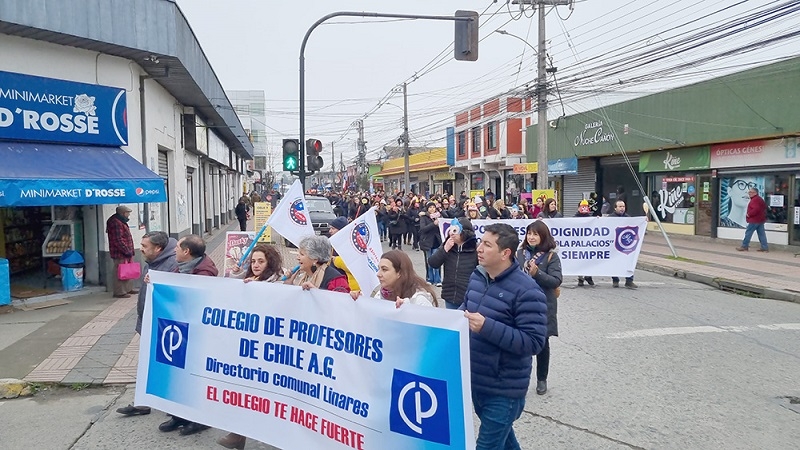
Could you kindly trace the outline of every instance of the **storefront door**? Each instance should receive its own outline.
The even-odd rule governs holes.
[[[713,204],[716,200],[714,191],[712,188],[712,182],[710,174],[697,175],[697,181],[696,185],[697,193],[697,199],[696,204],[697,208],[695,230],[695,235],[707,236],[711,236],[711,231],[713,222],[712,217]]]
[[[791,211],[792,222],[790,237],[790,245],[800,245],[800,174],[795,176],[793,190],[794,194],[793,207]]]

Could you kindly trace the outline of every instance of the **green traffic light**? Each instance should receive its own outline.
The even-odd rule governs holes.
[[[297,170],[298,168],[298,160],[296,156],[296,155],[291,154],[286,156],[284,160],[283,167],[284,165],[284,170],[290,171]]]

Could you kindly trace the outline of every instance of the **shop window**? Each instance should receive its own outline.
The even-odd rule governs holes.
[[[767,223],[782,224],[787,224],[787,209],[789,178],[785,175],[751,175],[739,175],[720,179],[720,213],[719,226],[730,228],[747,228],[746,213],[750,198],[748,194],[750,188],[755,188],[765,200],[767,205]],[[773,227],[774,231],[783,227]]]
[[[487,129],[488,149],[493,150],[497,149],[497,140],[496,133],[497,125],[494,121],[487,124]]]
[[[463,157],[466,153],[466,145],[467,147],[466,138],[466,131],[462,131],[457,134],[457,139],[458,155]]]
[[[481,133],[481,127],[473,127],[472,130],[472,154],[479,154],[481,149],[481,139],[480,141]]]
[[[485,188],[484,181],[484,173],[471,173],[470,176],[470,190],[482,190]]]
[[[511,171],[506,171],[506,186],[505,201],[509,204],[518,204],[522,194],[527,193],[526,186],[526,174],[515,174]]]
[[[685,224],[695,224],[695,205],[697,198],[696,177],[692,175],[682,176],[666,175],[654,176],[654,189],[650,197],[655,211],[661,221],[666,223]]]

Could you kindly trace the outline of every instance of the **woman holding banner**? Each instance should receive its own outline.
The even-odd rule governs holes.
[[[291,274],[285,283],[300,286],[305,290],[313,288],[346,293],[350,291],[347,277],[331,265],[332,248],[327,238],[323,236],[308,236],[299,242],[297,259],[299,266],[298,270]]]
[[[429,284],[416,274],[412,262],[407,254],[398,250],[391,250],[383,254],[379,262],[379,269],[376,275],[381,285],[372,292],[371,297],[395,302],[397,308],[406,303],[410,303],[423,306],[439,306],[435,292]],[[357,300],[359,293],[352,292],[351,296]]]
[[[280,254],[272,245],[260,244],[254,247],[250,255],[250,263],[244,279],[245,283],[253,281],[275,282],[279,281],[283,274],[282,259]],[[246,442],[246,437],[235,433],[228,433],[227,435],[220,438],[215,441],[220,445],[229,449],[244,449]]]
[[[543,350],[536,356],[537,374],[537,394],[542,395],[547,391],[547,378],[549,370],[550,353],[549,336],[558,336],[557,309],[557,299],[560,293],[560,286],[562,282],[562,268],[560,259],[556,250],[556,244],[546,224],[540,219],[528,225],[526,232],[526,237],[517,253],[517,258],[520,264],[520,268],[528,273],[544,291],[547,299],[547,334]]]

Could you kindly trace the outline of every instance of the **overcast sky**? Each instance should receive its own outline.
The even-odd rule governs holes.
[[[337,156],[343,150],[346,163],[354,159],[356,134],[350,124],[367,114],[364,127],[369,159],[377,158],[383,145],[393,145],[402,132],[402,95],[395,95],[376,112],[375,107],[399,84],[408,81],[411,146],[444,146],[445,128],[453,125],[455,113],[475,103],[532,82],[536,76],[536,55],[524,41],[493,32],[499,29],[517,35],[536,47],[537,23],[535,12],[500,0],[405,0],[401,1],[331,0],[177,0],[225,90],[265,90],[269,148],[278,153],[282,137],[298,137],[299,48],[305,32],[316,20],[333,11],[359,11],[437,15],[451,15],[458,9],[478,11],[481,15],[479,60],[471,63],[452,59],[453,22],[347,18],[334,19],[313,31],[306,50],[306,136],[322,139],[328,153],[331,142],[336,142]],[[572,11],[565,6],[547,10],[548,54],[552,60],[564,104],[551,96],[550,117],[584,110],[766,63],[798,54],[800,39],[782,37],[799,29],[800,15],[792,9],[799,1],[733,0],[577,0]],[[787,8],[771,15],[735,27],[729,21],[784,4]],[[748,46],[777,37],[777,43],[724,57],[717,56],[724,51]],[[711,34],[707,45],[697,33],[724,29],[729,35]],[[678,42],[688,36],[694,36],[689,42]],[[663,53],[647,57],[660,48]],[[715,56],[707,63],[700,59]]]

